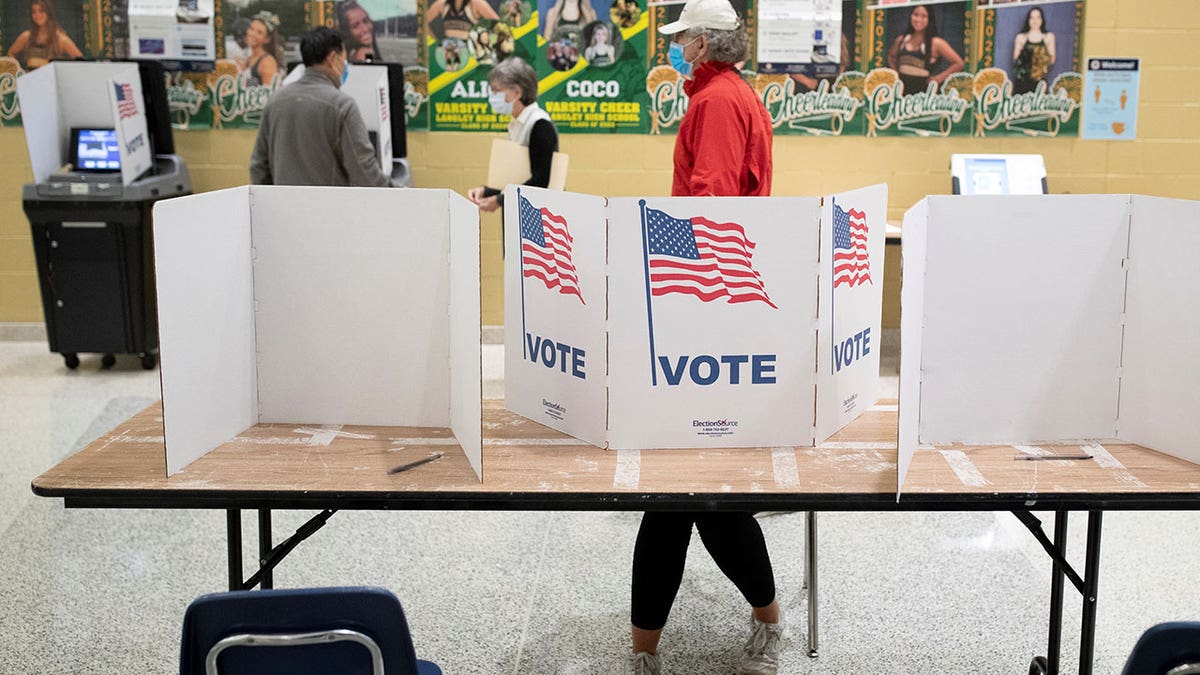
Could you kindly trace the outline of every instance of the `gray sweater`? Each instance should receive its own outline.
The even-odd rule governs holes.
[[[339,89],[338,82],[328,75],[310,67],[300,79],[275,93],[264,110],[250,166],[251,183],[256,184],[384,187],[393,186],[391,178],[383,173],[360,113],[353,99]]]

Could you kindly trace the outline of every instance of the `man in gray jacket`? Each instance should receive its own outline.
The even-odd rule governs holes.
[[[306,71],[300,79],[275,93],[263,113],[250,167],[251,182],[255,184],[387,187],[395,184],[382,170],[362,117],[353,99],[339,90],[348,70],[347,54],[340,34],[321,26],[302,37],[300,49]]]

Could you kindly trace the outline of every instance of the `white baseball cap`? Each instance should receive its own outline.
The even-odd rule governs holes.
[[[658,27],[659,34],[671,35],[691,29],[733,30],[739,28],[739,20],[736,12],[728,0],[688,0],[677,21]]]

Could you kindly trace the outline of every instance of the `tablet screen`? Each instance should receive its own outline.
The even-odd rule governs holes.
[[[114,129],[94,129],[72,128],[70,161],[77,171],[94,172],[119,171],[121,166],[119,146]]]

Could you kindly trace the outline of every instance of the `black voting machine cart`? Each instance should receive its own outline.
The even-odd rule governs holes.
[[[162,64],[151,61],[138,62],[154,164],[151,170],[128,185],[123,185],[119,173],[95,173],[72,170],[58,172],[41,182],[24,186],[23,207],[30,222],[48,341],[50,350],[62,354],[67,368],[77,368],[80,353],[101,353],[103,367],[112,367],[116,354],[136,354],[146,370],[157,365],[158,341],[153,262],[151,209],[155,201],[192,193],[188,169],[175,153]]]

